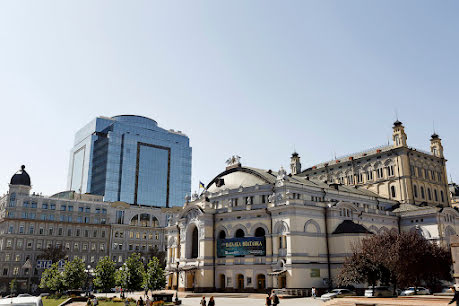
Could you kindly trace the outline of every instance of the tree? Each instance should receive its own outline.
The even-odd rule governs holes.
[[[116,266],[115,262],[111,260],[107,255],[99,261],[94,271],[95,275],[94,283],[95,287],[102,289],[105,292],[109,292],[111,288],[115,287],[115,278]]]
[[[61,292],[65,289],[63,281],[63,277],[62,273],[58,269],[58,263],[53,263],[50,268],[45,269],[41,276],[40,284],[39,287],[43,289],[47,289],[51,291],[57,292]]]
[[[133,291],[141,290],[143,281],[144,269],[144,265],[138,253],[132,253],[128,258],[122,267],[117,271],[116,276],[116,283],[126,290]]]
[[[394,286],[394,292],[397,286],[405,287],[410,286],[418,287],[424,283],[431,288],[439,284],[441,280],[451,280],[451,256],[449,252],[443,248],[426,240],[420,233],[416,232],[391,233],[389,232],[362,239],[360,245],[354,247],[353,254],[347,258],[337,278],[338,283],[342,285],[366,282],[373,285],[378,281],[385,283],[392,283]]]
[[[46,260],[50,260],[54,263],[56,263],[61,260],[66,259],[68,256],[66,249],[62,246],[50,246],[42,251],[40,255],[38,255],[38,259]]]
[[[64,267],[63,276],[63,280],[64,286],[68,289],[78,289],[82,288],[86,280],[85,265],[81,258],[74,258],[73,260],[66,263]]]
[[[10,290],[10,294],[13,295],[15,292],[16,294],[17,288],[17,279],[15,278],[13,279],[12,279],[9,285]]]
[[[157,257],[153,257],[149,262],[146,270],[143,277],[143,287],[145,291],[149,290],[153,291],[160,290],[164,288],[166,284],[166,280],[164,272]]]
[[[167,255],[165,251],[161,251],[157,246],[152,247],[154,248],[150,248],[146,255],[149,259],[151,259],[155,257],[159,260],[160,267],[164,269],[166,266],[166,255]]]

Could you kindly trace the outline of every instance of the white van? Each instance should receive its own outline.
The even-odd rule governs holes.
[[[29,296],[28,297],[24,297],[6,298],[0,299],[0,306],[14,305],[19,306],[43,306],[42,300],[41,297]]]

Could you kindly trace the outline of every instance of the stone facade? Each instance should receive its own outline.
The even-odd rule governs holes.
[[[37,257],[47,248],[51,246],[64,246],[70,260],[76,257],[82,258],[85,263],[94,267],[102,257],[109,256],[120,266],[131,253],[138,252],[145,257],[155,247],[164,251],[166,247],[164,236],[164,228],[173,218],[175,208],[156,208],[144,206],[130,205],[124,202],[104,203],[101,196],[63,192],[50,197],[30,193],[31,186],[11,184],[8,193],[0,198],[0,292],[8,292],[8,284],[13,279],[17,279],[21,290],[25,290],[29,284],[38,284],[40,275],[43,269],[37,268]],[[26,261],[31,263],[32,268],[27,268]]]

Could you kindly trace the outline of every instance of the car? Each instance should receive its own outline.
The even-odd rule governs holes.
[[[27,293],[22,293],[24,294],[20,294],[16,297],[30,297],[33,296]]]
[[[43,305],[41,297],[38,297],[30,296],[28,297],[22,297],[8,298],[0,299],[0,306],[16,305],[25,306],[43,306]]]
[[[320,297],[323,300],[329,300],[335,298],[343,297],[348,296],[355,296],[356,294],[355,292],[348,289],[334,289],[329,292],[324,294]]]
[[[389,287],[383,286],[378,286],[376,287],[367,289],[366,291],[365,289],[364,296],[367,297],[389,297],[393,296],[393,292]]]
[[[408,296],[417,294],[418,295],[426,295],[431,294],[430,290],[426,288],[422,287],[417,287],[415,293],[415,287],[409,287],[402,291],[400,295],[403,296]]]

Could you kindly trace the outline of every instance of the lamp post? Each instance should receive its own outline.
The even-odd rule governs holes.
[[[176,296],[175,301],[177,306],[179,299],[178,300],[178,295],[179,279],[179,263],[177,260],[176,266],[176,270],[177,274],[176,279]]]
[[[87,273],[86,288],[86,296],[89,296],[90,292],[89,286],[90,278],[90,273],[91,265],[88,265],[87,268]]]

